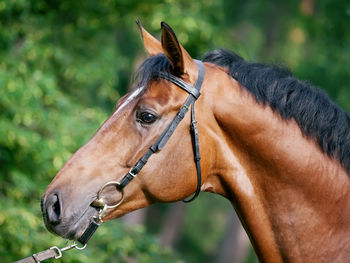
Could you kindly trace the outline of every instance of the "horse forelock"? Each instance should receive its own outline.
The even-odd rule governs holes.
[[[142,63],[136,71],[133,77],[134,82],[136,82],[138,87],[141,86],[148,86],[148,85],[150,81],[158,78],[160,72],[172,73],[172,66],[170,62],[167,57],[163,54],[158,54],[147,59]]]

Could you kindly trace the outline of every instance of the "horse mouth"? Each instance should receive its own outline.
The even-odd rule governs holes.
[[[54,222],[49,218],[47,209],[45,206],[45,199],[43,196],[41,203],[42,214],[45,225],[48,230],[52,233],[66,239],[75,240],[79,239],[84,232],[88,227],[91,221],[98,214],[98,210],[90,205],[82,206],[86,209],[79,209],[75,210],[67,208],[66,211],[76,211],[68,215],[62,214],[60,219]]]

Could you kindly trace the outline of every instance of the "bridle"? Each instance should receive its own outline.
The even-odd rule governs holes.
[[[142,169],[152,155],[157,152],[161,151],[187,112],[191,105],[191,124],[190,129],[192,137],[192,141],[194,154],[194,160],[196,165],[197,175],[197,186],[195,194],[189,199],[183,201],[186,202],[191,202],[199,195],[201,184],[201,174],[200,159],[199,144],[197,124],[195,117],[195,112],[194,105],[200,94],[200,90],[203,82],[205,70],[202,62],[195,60],[198,66],[198,76],[194,86],[191,85],[179,78],[169,73],[162,72],[158,73],[158,77],[168,80],[189,93],[189,95],[184,105],[180,109],[172,121],[159,137],[156,141],[121,180],[117,185],[118,190],[123,190],[125,186],[133,180]]]
[[[195,85],[193,86],[181,79],[169,73],[161,72],[156,77],[165,79],[173,83],[184,90],[189,93],[187,100],[177,113],[175,117],[154,143],[149,148],[146,153],[142,156],[123,178],[119,182],[113,181],[106,183],[100,190],[96,199],[91,205],[95,207],[102,208],[103,212],[99,219],[101,222],[104,212],[109,208],[114,208],[120,205],[124,198],[124,189],[137,175],[145,165],[153,154],[162,150],[187,112],[191,105],[191,122],[190,129],[194,154],[194,158],[197,174],[197,187],[193,196],[189,199],[182,200],[187,203],[192,201],[200,194],[201,180],[201,173],[200,158],[199,143],[197,123],[195,117],[195,112],[194,105],[200,94],[200,90],[203,82],[205,71],[203,63],[201,61],[195,60],[198,66],[198,76]],[[103,189],[109,186],[114,186],[123,194],[119,202],[113,205],[107,205],[101,196]]]
[[[205,71],[203,63],[201,61],[195,60],[198,66],[198,75],[195,85],[193,86],[181,79],[169,73],[160,72],[157,77],[168,80],[189,93],[189,96],[174,118],[168,126],[146,152],[120,181],[111,181],[102,186],[97,195],[97,199],[92,202],[92,206],[99,208],[99,212],[98,216],[92,219],[88,227],[79,239],[72,244],[60,249],[56,246],[23,259],[15,262],[20,263],[37,263],[52,258],[61,258],[63,252],[74,248],[80,250],[85,248],[89,240],[103,221],[103,217],[106,211],[111,208],[115,208],[122,204],[124,197],[124,189],[137,175],[142,169],[152,155],[162,150],[191,106],[191,120],[190,129],[197,175],[197,187],[195,193],[191,198],[182,200],[187,203],[192,201],[199,195],[201,186],[201,173],[200,158],[199,143],[197,123],[195,117],[195,112],[194,105],[200,94],[200,90],[203,82]],[[120,200],[114,204],[107,204],[102,197],[103,190],[109,186],[115,186],[116,190],[120,191],[122,195]],[[77,241],[83,245],[83,247],[78,246]]]
[[[198,66],[198,74],[196,82],[194,86],[175,76],[169,73],[162,72],[158,73],[158,78],[166,79],[187,92],[189,94],[185,103],[180,109],[168,126],[146,152],[120,181],[110,181],[103,186],[98,193],[96,200],[93,201],[91,205],[100,209],[98,217],[94,218],[91,222],[89,226],[78,240],[82,244],[86,244],[99,226],[103,221],[103,217],[108,208],[115,208],[122,204],[124,200],[124,189],[137,175],[142,169],[153,154],[162,150],[187,112],[191,105],[191,123],[190,127],[194,157],[194,161],[196,165],[197,175],[197,187],[195,193],[191,198],[183,200],[186,203],[193,201],[200,193],[202,181],[202,176],[200,160],[199,145],[197,122],[195,117],[194,106],[195,102],[199,98],[205,72],[203,63],[199,60],[195,60]],[[121,192],[122,196],[118,202],[112,205],[107,204],[103,199],[102,194],[103,190],[109,186],[115,186],[117,190]]]
[[[165,79],[173,83],[184,90],[189,93],[189,96],[172,121],[153,144],[149,148],[146,152],[120,181],[111,181],[105,184],[99,191],[96,200],[93,201],[91,205],[100,209],[99,214],[90,224],[88,228],[78,240],[81,244],[86,244],[101,223],[103,223],[103,217],[107,209],[119,207],[124,199],[124,189],[137,175],[145,165],[153,154],[162,150],[191,106],[191,120],[190,129],[197,175],[197,185],[195,193],[191,198],[183,200],[186,203],[193,201],[200,194],[201,182],[201,173],[200,156],[198,132],[197,123],[195,117],[195,112],[194,105],[200,94],[200,90],[203,82],[205,71],[203,63],[201,61],[195,60],[198,66],[198,76],[195,85],[193,86],[181,79],[169,73],[159,72],[157,77]],[[115,186],[117,190],[121,192],[122,195],[120,200],[116,203],[112,205],[107,204],[103,199],[102,194],[103,190],[109,186]]]

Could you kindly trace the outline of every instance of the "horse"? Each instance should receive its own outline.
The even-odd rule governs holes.
[[[130,212],[157,202],[176,202],[200,191],[205,191],[221,195],[230,201],[239,217],[261,262],[348,262],[350,254],[350,116],[333,102],[325,93],[307,82],[296,79],[289,70],[280,67],[248,62],[233,52],[225,50],[209,51],[200,62],[193,59],[180,43],[171,27],[162,21],[161,26],[161,41],[157,40],[138,23],[145,48],[149,56],[136,71],[133,89],[120,99],[114,111],[98,130],[94,136],[67,161],[49,185],[42,198],[42,211],[46,227],[52,232],[69,239],[78,239],[88,227],[90,220],[101,211],[94,203],[102,187],[104,201],[110,204],[120,202],[118,207],[108,207],[100,219],[106,221],[120,217]],[[188,114],[183,114],[183,120],[177,123],[161,150],[156,148],[137,172],[130,172],[149,151],[150,147],[167,131],[189,97],[196,97],[185,87],[194,88],[198,82],[201,77],[200,94],[186,107],[196,111],[196,121]],[[197,137],[196,142],[188,129],[192,122],[197,123]],[[129,184],[121,190],[106,182],[121,181]],[[200,161],[197,155],[200,151]]]

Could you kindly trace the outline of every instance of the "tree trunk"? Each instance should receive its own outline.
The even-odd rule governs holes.
[[[247,259],[250,248],[251,247],[249,239],[238,218],[235,212],[230,211],[229,218],[226,229],[225,234],[220,247],[220,253],[218,257],[218,261],[216,262],[223,263],[239,263],[243,262]]]
[[[182,226],[184,221],[185,205],[185,204],[181,202],[176,202],[178,203],[172,204],[172,206],[166,215],[164,219],[164,222],[160,232],[160,243],[165,247],[174,247],[174,246],[180,235],[181,234],[179,230]]]
[[[137,224],[144,224],[146,219],[147,209],[148,208],[143,208],[138,210],[137,210],[125,215],[121,218],[125,223],[134,225]]]

